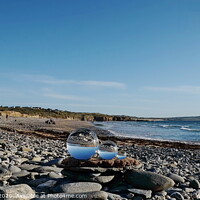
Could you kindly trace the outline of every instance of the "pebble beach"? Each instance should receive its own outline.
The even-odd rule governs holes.
[[[200,199],[200,153],[199,149],[181,148],[167,147],[163,145],[158,146],[154,145],[139,144],[132,142],[127,143],[122,140],[118,143],[118,149],[126,151],[128,157],[138,160],[141,164],[140,168],[125,172],[124,177],[117,180],[117,173],[112,170],[112,174],[104,172],[90,173],[90,177],[83,180],[74,180],[72,175],[64,170],[63,160],[69,156],[66,150],[66,140],[18,133],[15,129],[11,130],[0,129],[0,199],[92,199],[128,199],[141,200],[145,199],[160,200],[169,200]],[[98,129],[100,135],[104,135],[104,131]],[[151,187],[147,186],[148,180],[150,185],[154,183]],[[123,184],[118,182],[123,178]],[[85,126],[80,123],[79,126]],[[140,185],[139,189],[136,185]],[[159,185],[159,190],[156,185]]]

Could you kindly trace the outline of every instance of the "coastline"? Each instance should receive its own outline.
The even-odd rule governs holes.
[[[178,141],[160,140],[154,139],[136,138],[125,136],[117,136],[110,132],[101,128],[101,127],[91,122],[85,121],[80,121],[60,119],[54,119],[56,124],[46,124],[45,122],[49,118],[36,118],[10,117],[8,120],[4,119],[0,119],[0,129],[4,131],[15,132],[22,134],[28,135],[32,135],[36,137],[49,138],[49,139],[66,141],[67,138],[72,131],[78,128],[83,128],[83,127],[92,129],[96,132],[100,140],[111,140],[119,144],[125,144],[129,146],[139,145],[142,146],[152,146],[169,148],[186,149],[200,149],[200,143],[186,142]]]

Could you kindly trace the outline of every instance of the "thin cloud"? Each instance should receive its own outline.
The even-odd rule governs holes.
[[[150,87],[144,87],[144,89],[151,91],[166,92],[174,92],[185,93],[196,94],[200,94],[200,86],[184,86],[168,87],[154,87],[148,86]]]
[[[44,96],[47,97],[58,99],[65,100],[71,100],[80,101],[84,101],[88,100],[87,98],[71,95],[65,95],[53,93],[45,93]]]
[[[125,84],[120,82],[114,82],[98,81],[79,81],[81,82],[77,82],[77,84],[90,86],[94,86],[107,87],[123,88],[125,88]]]
[[[25,75],[24,73],[23,77],[27,79],[31,80],[35,82],[38,82],[51,85],[70,85],[68,84],[75,85],[85,86],[96,87],[108,87],[122,89],[126,87],[126,85],[125,84],[120,82],[106,81],[87,80],[83,81],[72,80],[68,80],[56,79],[50,76],[42,75]]]

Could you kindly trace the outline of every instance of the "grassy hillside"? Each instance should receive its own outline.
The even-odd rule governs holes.
[[[116,121],[121,119],[122,120],[133,120],[134,118],[135,117],[121,116],[113,116],[104,114],[96,113],[86,113],[76,112],[64,111],[56,109],[51,109],[49,108],[47,109],[39,107],[25,107],[13,106],[15,107],[0,106],[0,111],[12,111],[17,112],[31,116],[36,116],[50,118],[59,118],[75,120],[90,121],[109,121],[114,120]]]

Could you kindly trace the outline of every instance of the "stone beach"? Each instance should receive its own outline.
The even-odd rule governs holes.
[[[64,140],[41,137],[25,134],[21,134],[16,131],[5,130],[0,130],[0,199],[38,199],[106,199],[114,200],[121,199],[126,199],[141,200],[146,199],[159,200],[200,199],[200,153],[199,149],[180,149],[169,147],[161,147],[152,145],[148,146],[129,142],[128,144],[124,143],[120,140],[118,146],[120,150],[126,151],[127,155],[130,159],[136,159],[136,161],[131,160],[118,163],[112,160],[108,163],[101,161],[101,167],[93,161],[87,169],[88,163],[84,165],[84,163],[77,163],[70,161],[72,166],[66,164],[66,158],[68,159],[69,155],[66,151],[66,141]],[[127,164],[131,166],[126,168]]]

